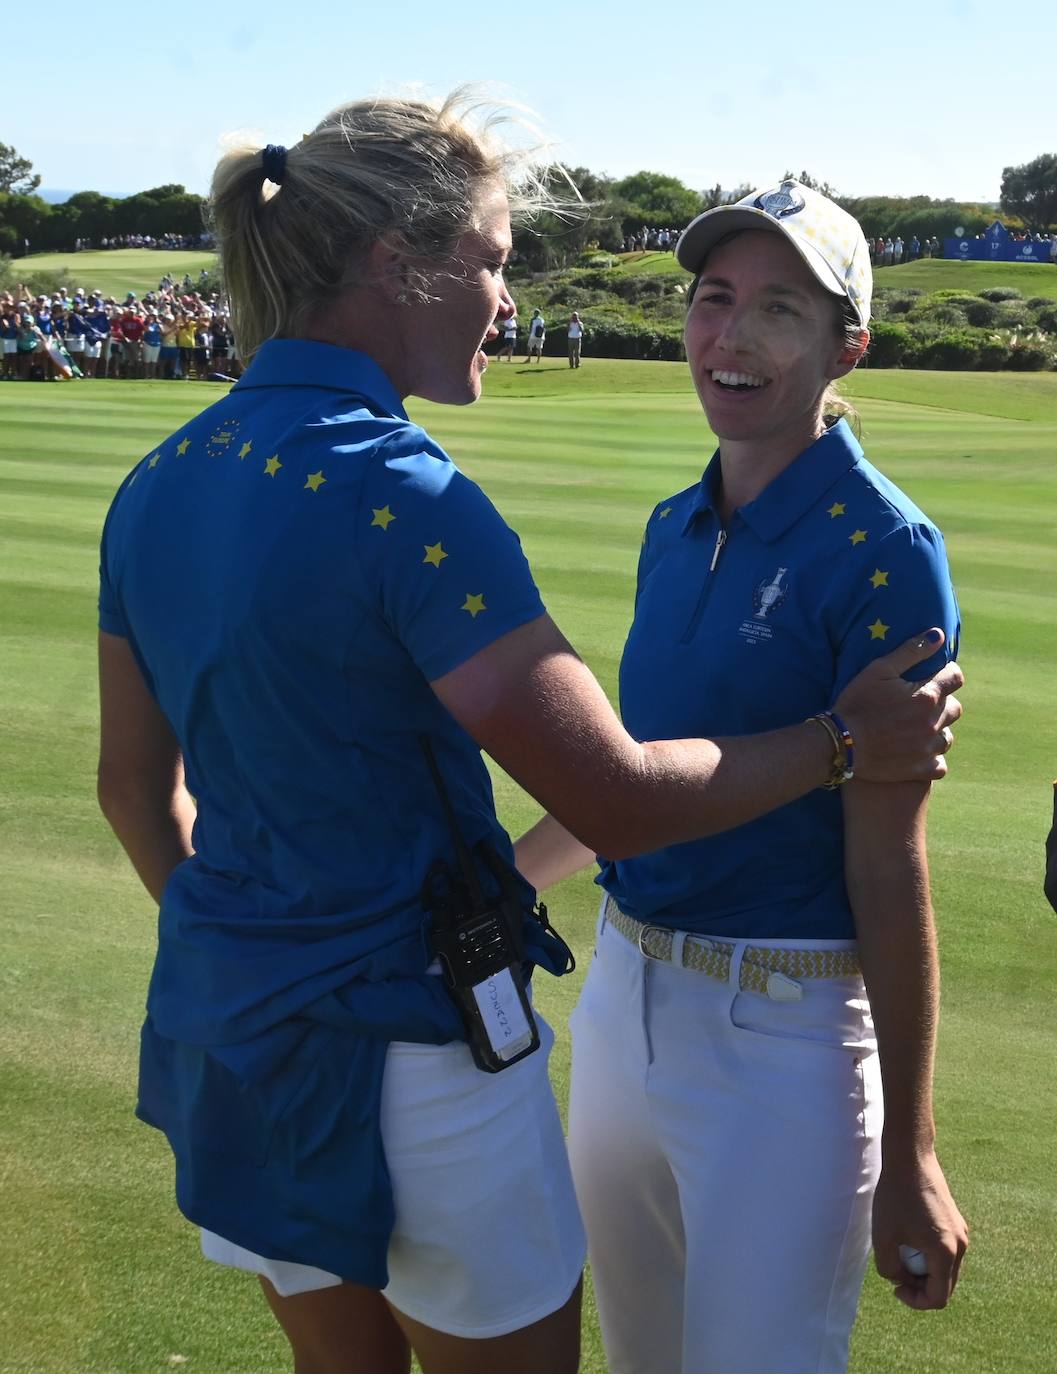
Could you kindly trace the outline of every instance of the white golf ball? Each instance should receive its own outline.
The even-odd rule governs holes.
[[[926,1258],[923,1252],[907,1245],[899,1245],[899,1252],[900,1260],[906,1270],[916,1276],[926,1276],[928,1272]]]

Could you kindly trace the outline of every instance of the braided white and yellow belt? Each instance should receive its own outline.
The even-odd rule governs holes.
[[[612,897],[607,896],[604,912],[606,922],[637,947],[645,957],[662,962],[680,962],[681,966],[721,981],[728,981],[732,959],[732,945],[689,933],[678,941],[676,932],[664,927],[642,923],[624,913]],[[745,948],[740,967],[739,988],[773,996],[777,993],[771,974],[779,974],[791,980],[844,978],[861,975],[861,967],[855,949],[791,948],[750,945]],[[675,953],[681,943],[681,958]]]

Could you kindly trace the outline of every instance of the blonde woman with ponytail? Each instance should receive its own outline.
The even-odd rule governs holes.
[[[440,929],[462,911],[460,886],[504,913],[505,978],[568,971],[569,952],[534,908],[534,892],[511,870],[512,845],[496,817],[482,748],[587,844],[618,857],[711,832],[779,805],[824,782],[833,764],[829,737],[815,725],[797,725],[762,739],[641,744],[626,734],[595,681],[547,615],[517,540],[483,493],[403,410],[407,396],[464,405],[479,397],[487,344],[514,308],[502,275],[511,246],[511,216],[545,204],[471,107],[378,99],[341,106],[294,146],[233,150],[217,167],[211,204],[244,375],[224,398],[152,448],[119,488],[104,528],[100,582],[101,806],[160,911],[158,948],[142,1036],[138,1115],[166,1133],[175,1155],[177,1201],[213,1261],[257,1273],[301,1374],[407,1374],[412,1347],[425,1374],[571,1374],[577,1367],[584,1239],[546,1063],[553,1034],[527,1002],[509,1003],[497,971],[478,1010],[497,1036],[520,1014],[526,1048],[486,1073],[475,1027],[442,978]],[[922,651],[907,646],[847,688],[840,707],[856,731],[859,771],[876,779],[938,776],[944,769],[938,732],[959,714],[951,668],[927,695],[908,690],[898,673]],[[473,884],[460,866],[455,829],[469,852]]]

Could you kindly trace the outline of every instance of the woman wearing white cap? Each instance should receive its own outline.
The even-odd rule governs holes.
[[[846,1368],[849,1338],[870,1247],[900,1299],[913,1308],[943,1307],[956,1281],[967,1233],[935,1156],[931,1096],[938,982],[925,846],[927,785],[854,782],[854,742],[838,714],[821,719],[839,752],[829,786],[723,835],[601,865],[603,908],[596,954],[575,1017],[569,1140],[612,1374],[834,1374]],[[867,346],[871,280],[868,248],[858,224],[825,197],[792,181],[698,217],[683,234],[676,256],[695,275],[685,333],[689,369],[719,448],[699,483],[657,505],[644,534],[634,618],[620,669],[623,724],[637,738],[751,734],[805,718],[818,698],[833,700],[849,677],[920,622],[944,626],[944,647],[914,678],[956,652],[959,618],[939,530],[866,460],[828,388],[855,366]],[[518,844],[518,867],[540,889],[594,858],[549,816]]]

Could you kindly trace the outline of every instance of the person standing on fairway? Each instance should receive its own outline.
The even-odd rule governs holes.
[[[822,788],[726,834],[632,858],[600,858],[604,898],[596,953],[573,1022],[570,1149],[612,1374],[836,1374],[846,1368],[849,1338],[872,1239],[878,1268],[911,1308],[942,1308],[956,1281],[968,1235],[935,1155],[931,1092],[939,980],[925,846],[926,780],[884,784],[862,780],[848,753]],[[619,670],[623,723],[636,738],[755,733],[801,720],[915,624],[933,621],[946,629],[944,649],[909,675],[928,673],[957,649],[959,618],[940,531],[866,459],[828,389],[855,366],[867,346],[871,283],[868,248],[858,224],[827,198],[789,181],[698,217],[682,235],[676,257],[695,276],[684,334],[690,371],[719,450],[698,483],[659,504],[645,528],[633,622]],[[516,845],[519,870],[542,889],[594,858],[550,816]],[[839,705],[821,724],[853,750]],[[923,1252],[927,1278],[904,1267],[901,1244]]]
[[[541,360],[545,338],[545,322],[539,309],[534,309],[528,328],[527,353],[525,362],[529,363],[534,356],[538,364]]]
[[[211,204],[238,349],[249,368],[230,393],[150,451],[118,489],[103,532],[100,596],[100,803],[159,909],[159,942],[142,1035],[138,1115],[166,1133],[175,1155],[177,1200],[212,1260],[257,1273],[301,1370],[324,1374],[407,1374],[412,1346],[427,1374],[572,1374],[578,1362],[583,1235],[546,1062],[553,1035],[525,999],[498,1000],[537,964],[560,975],[569,952],[533,911],[534,895],[508,866],[513,850],[497,819],[482,748],[588,844],[619,857],[698,837],[788,803],[826,781],[839,751],[818,723],[799,723],[756,739],[639,744],[624,731],[595,680],[546,614],[518,541],[483,493],[403,411],[406,396],[465,406],[479,397],[487,344],[514,308],[502,275],[511,246],[510,158],[467,124],[458,106],[375,99],[339,107],[295,146],[231,151],[216,168]],[[941,777],[961,673],[951,664],[921,691],[899,676],[932,650],[911,640],[850,683],[836,703],[856,733],[857,768],[876,782]],[[477,965],[448,938],[470,913],[510,955],[486,982],[474,983],[476,1020],[439,972]],[[477,1067],[515,1015],[527,1049],[495,1073]],[[530,213],[549,204],[539,190],[516,198]]]
[[[568,340],[569,362],[570,368],[579,368],[584,327],[578,312],[573,311],[567,329]]]

